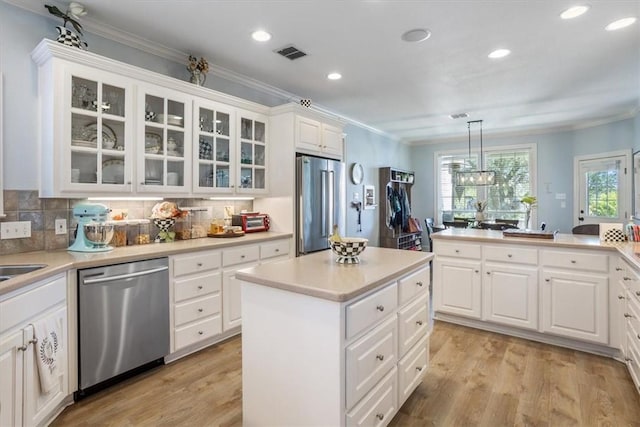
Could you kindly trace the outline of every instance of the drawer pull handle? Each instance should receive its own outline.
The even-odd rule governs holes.
[[[420,287],[421,287],[423,286],[423,282],[422,281],[418,281],[417,283],[416,281],[416,285]]]
[[[636,291],[635,294],[638,296],[640,296],[640,291]]]
[[[623,277],[623,280],[626,281],[633,280],[629,277],[625,277],[627,276]]]
[[[202,310],[204,309],[200,308],[199,307],[198,312],[202,313],[204,311]]]
[[[198,285],[197,289],[198,288],[200,290],[204,289],[203,288],[203,286],[202,285]]]
[[[380,354],[376,355],[376,359],[380,361],[383,361],[384,360],[384,356],[385,355]]]
[[[30,340],[29,340],[28,344],[37,344],[38,340],[38,338],[36,337],[34,337]]]
[[[377,305],[376,308],[378,311],[383,312],[384,310],[384,306],[382,305]]]
[[[624,313],[624,317],[627,318],[633,318],[634,316],[628,313]]]
[[[416,324],[419,326],[422,326],[423,325],[423,321],[422,320],[418,320],[417,322],[416,320]]]
[[[416,367],[416,370],[419,372],[421,372],[423,368],[421,367]]]
[[[640,334],[637,334],[637,338],[640,339]]]
[[[624,270],[620,267],[616,267],[615,270],[617,271],[621,271]]]
[[[279,253],[279,249],[275,249],[276,254],[278,251]]]
[[[384,418],[384,414],[380,413],[379,412],[376,416],[381,422]]]
[[[623,300],[626,298],[622,295],[619,295],[618,298],[619,300]]]
[[[474,270],[475,273],[479,273],[479,270]]]
[[[550,282],[550,279],[548,278],[545,279],[546,282]]]
[[[633,362],[633,360],[632,359],[627,357],[626,359],[625,357],[625,361],[628,362]]]
[[[507,256],[508,258],[512,258],[513,255],[512,254],[508,254]]]
[[[241,255],[240,258],[243,259],[245,258],[245,255]]]
[[[204,332],[202,331],[198,331],[199,336],[200,335],[203,335]]]
[[[201,267],[204,265],[200,262],[198,262],[197,265],[197,267]]]
[[[27,345],[24,345],[17,347],[17,351],[26,351],[27,349]]]
[[[573,264],[576,264],[576,261],[574,260],[569,261]]]
[[[492,273],[489,271],[487,271],[486,274],[489,275]]]
[[[459,253],[460,252],[457,248],[455,251],[455,253]]]

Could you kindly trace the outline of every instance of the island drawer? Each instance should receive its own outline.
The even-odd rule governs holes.
[[[207,295],[216,292],[220,292],[221,288],[221,272],[216,272],[191,278],[174,280],[174,302],[179,302],[188,299]]]
[[[427,335],[429,325],[428,322],[428,293],[425,294],[398,312],[399,326],[399,331],[398,335],[399,343],[399,357],[401,357],[417,342],[422,338]]]
[[[637,337],[632,336],[633,331],[629,328],[627,328],[627,337],[626,337],[628,344],[627,348],[626,363],[632,378],[638,390],[640,390],[640,352],[639,347],[640,342]]]
[[[346,407],[350,408],[362,398],[397,362],[396,352],[397,346],[397,319],[392,317],[369,333],[346,348]]]
[[[426,335],[417,343],[405,357],[401,359],[398,365],[399,387],[399,405],[402,405],[404,402],[418,385],[426,373],[429,362],[429,342]]]
[[[204,340],[219,334],[222,332],[222,323],[220,313],[202,321],[183,327],[175,329],[175,350],[177,350],[195,343],[199,341]]]
[[[447,256],[464,258],[481,259],[481,246],[477,244],[457,242],[446,242],[439,240],[434,240],[435,253],[439,256]]]
[[[173,277],[177,277],[185,275],[207,271],[220,268],[221,264],[220,251],[206,251],[204,252],[199,252],[194,254],[178,255],[172,257],[172,273]]]
[[[397,369],[395,366],[356,407],[346,415],[346,426],[383,426],[388,424],[398,408],[397,377]]]
[[[424,290],[428,289],[430,281],[430,270],[428,266],[421,269],[404,277],[398,281],[400,305],[401,305],[407,302]]]
[[[193,300],[184,303],[176,304],[174,308],[174,322],[175,326],[180,326],[190,322],[208,317],[221,311],[221,300],[220,293],[206,296],[206,297]]]
[[[538,265],[538,250],[532,248],[509,246],[485,246],[484,250],[485,260],[490,261],[527,264]]]
[[[564,268],[586,271],[608,272],[608,256],[600,254],[577,252],[542,250],[541,253],[542,266]]]
[[[625,310],[625,317],[628,323],[627,328],[631,327],[635,330],[634,334],[640,334],[640,304],[635,296],[628,292],[627,295],[627,304]],[[640,347],[640,342],[636,337],[636,341]]]
[[[640,278],[638,272],[633,268],[629,266],[625,266],[622,277],[623,281],[625,285],[632,294],[636,301],[640,301]]]
[[[397,307],[397,283],[395,282],[358,301],[351,304],[346,307],[346,337],[348,340],[393,312]]]
[[[289,254],[289,243],[288,239],[283,241],[278,241],[274,242],[264,243],[260,245],[260,259],[267,259],[276,257],[280,256],[284,256]]]
[[[227,249],[223,250],[222,259],[223,268],[224,267],[255,261],[259,259],[260,254],[260,250],[259,245],[248,245],[231,249]]]

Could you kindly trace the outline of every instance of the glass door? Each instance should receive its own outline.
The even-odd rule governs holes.
[[[194,120],[193,134],[197,136],[193,139],[193,150],[194,166],[193,170],[194,192],[210,193],[233,192],[234,177],[232,165],[235,160],[233,142],[235,138],[232,125],[234,118],[233,111],[227,107],[214,103],[202,101],[195,104],[194,110],[199,120]]]
[[[248,192],[253,193],[266,191],[267,142],[266,137],[267,133],[266,118],[260,115],[244,112],[239,117],[239,128],[240,132],[239,151],[239,170],[237,186],[239,192]]]

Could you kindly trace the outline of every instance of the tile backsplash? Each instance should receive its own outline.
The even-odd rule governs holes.
[[[22,190],[4,190],[3,194],[4,200],[5,218],[0,219],[0,221],[31,221],[31,238],[0,240],[0,256],[18,253],[45,250],[65,250],[73,241],[77,224],[72,215],[72,209],[78,203],[88,202],[84,199],[38,198],[38,191]],[[235,213],[244,210],[252,210],[254,203],[250,200],[218,200],[214,201],[197,199],[166,199],[176,203],[180,207],[208,207],[212,218],[224,218],[224,206],[233,206]],[[94,203],[101,203],[107,205],[113,212],[126,211],[129,219],[144,218],[149,218],[153,207],[158,201],[100,201]],[[55,220],[62,218],[67,220],[68,234],[55,235]]]

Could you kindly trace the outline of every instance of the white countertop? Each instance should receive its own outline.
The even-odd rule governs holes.
[[[70,252],[65,250],[51,251],[40,251],[0,256],[0,265],[41,264],[46,264],[46,267],[27,274],[20,275],[0,283],[0,296],[37,281],[74,268],[87,268],[168,256],[178,254],[236,246],[292,237],[292,233],[260,232],[258,233],[248,233],[241,237],[233,238],[203,238],[178,241],[167,243],[153,243],[149,244],[114,248],[114,250],[107,252],[92,253]]]
[[[434,255],[430,253],[373,247],[367,247],[361,255],[359,264],[339,264],[335,262],[336,255],[328,250],[278,262],[265,264],[252,268],[241,270],[236,273],[236,278],[257,284],[338,302],[347,301],[381,285],[385,284],[415,269],[428,264]]]

